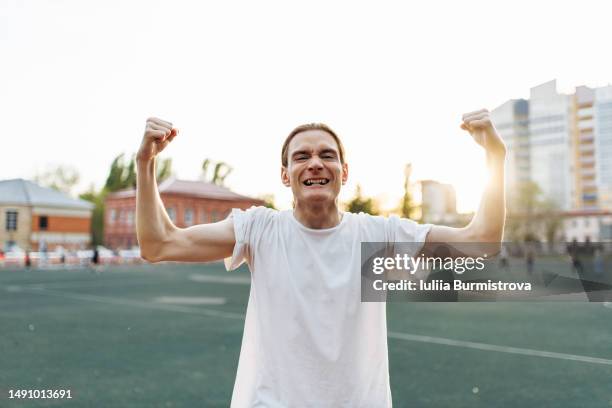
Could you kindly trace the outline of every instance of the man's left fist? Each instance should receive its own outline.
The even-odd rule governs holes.
[[[488,154],[498,154],[505,155],[506,151],[506,146],[491,121],[489,112],[485,108],[477,111],[467,113],[462,116],[463,122],[460,127],[469,132],[476,142],[482,146]]]

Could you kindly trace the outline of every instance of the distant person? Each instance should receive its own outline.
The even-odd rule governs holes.
[[[491,122],[488,111],[482,110],[463,115],[462,127],[485,149],[491,177],[478,210],[470,224],[464,228],[424,225],[394,216],[389,218],[343,212],[339,210],[338,195],[348,178],[349,170],[342,144],[335,132],[323,124],[300,125],[288,135],[281,150],[280,181],[293,192],[294,209],[282,211],[259,207],[245,211],[234,209],[228,218],[219,222],[183,228],[176,227],[169,218],[160,197],[155,177],[155,158],[179,133],[170,122],[155,118],[148,119],[137,159],[137,232],[142,256],[149,261],[212,261],[226,259],[226,267],[233,270],[246,261],[251,271],[251,286],[239,363],[231,407],[391,407],[387,342],[386,307],[385,302],[361,302],[361,242],[418,242],[422,253],[432,254],[438,243],[489,243],[498,248],[503,232],[505,213],[504,178],[505,145]],[[260,144],[258,150],[251,153],[259,160],[270,160],[266,145]],[[368,157],[369,166],[376,167],[380,158]],[[482,257],[482,252],[464,254]]]
[[[29,250],[26,250],[25,255],[25,261],[24,259],[25,266],[28,270],[32,265],[31,258]]]
[[[499,269],[505,272],[509,272],[509,259],[508,252],[506,247],[503,243],[499,254]]]
[[[38,252],[39,256],[38,257],[38,266],[39,268],[43,268],[47,267],[48,261],[47,263],[48,257],[48,250],[47,243],[43,240],[42,239],[39,245]]]
[[[97,246],[94,246],[91,261],[92,268],[92,272],[99,273],[101,272],[100,260],[100,256],[99,251]]]
[[[584,269],[583,264],[581,258],[581,249],[578,243],[576,238],[574,238],[571,243],[567,248],[568,255],[570,256],[570,259],[572,270],[581,277],[582,277],[584,273]]]
[[[530,247],[526,252],[526,261],[527,273],[529,276],[533,275],[534,269],[535,257],[534,250]]]

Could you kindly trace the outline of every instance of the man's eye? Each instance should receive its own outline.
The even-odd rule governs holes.
[[[335,159],[335,156],[331,154],[325,154],[321,156],[323,159]]]
[[[300,161],[302,161],[308,159],[308,157],[304,155],[299,155],[301,156],[296,156],[295,160]]]

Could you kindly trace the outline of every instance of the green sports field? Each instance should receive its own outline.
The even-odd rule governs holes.
[[[248,270],[226,273],[220,264],[210,265],[175,265],[110,267],[97,274],[86,269],[56,270],[0,270],[0,407],[35,407],[42,406],[87,407],[225,407],[229,405],[238,358],[249,287]],[[612,407],[612,309],[601,303],[559,303],[389,303],[388,308],[391,383],[395,407]],[[70,389],[72,400],[8,400],[9,389]]]

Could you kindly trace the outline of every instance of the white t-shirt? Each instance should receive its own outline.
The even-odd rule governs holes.
[[[278,211],[260,207],[254,207],[246,211],[234,209],[232,213],[236,242],[232,257],[226,260],[226,269],[234,269],[246,261],[251,272],[252,280],[237,375],[232,398],[232,407],[391,407],[388,367],[386,306],[384,302],[361,303],[361,242],[424,242],[429,226],[393,216],[389,218],[345,212],[339,225],[328,229],[309,229],[294,218],[293,211]]]

